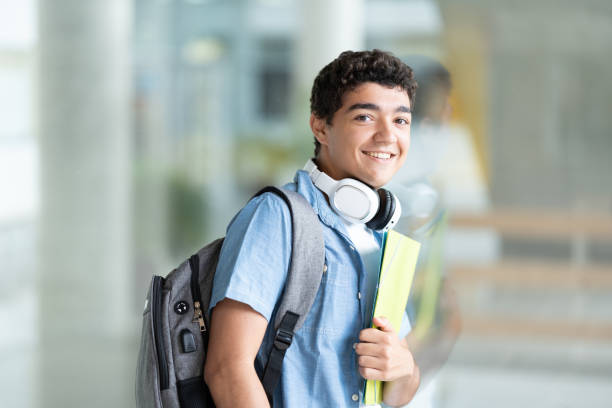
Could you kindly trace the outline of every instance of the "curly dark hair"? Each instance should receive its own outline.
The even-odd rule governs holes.
[[[399,59],[388,52],[375,49],[374,50],[357,52],[349,51],[342,52],[337,58],[323,68],[316,77],[313,84],[310,101],[311,105],[311,113],[331,124],[333,116],[342,105],[342,98],[345,93],[353,90],[362,83],[371,82],[390,87],[399,87],[407,92],[412,107],[416,92],[417,84],[414,78],[413,70]],[[315,149],[314,154],[316,158],[320,150],[320,143],[315,139]]]

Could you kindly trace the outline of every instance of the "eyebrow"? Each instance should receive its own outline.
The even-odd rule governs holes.
[[[350,106],[347,111],[350,111],[359,109],[363,109],[380,111],[380,107],[378,105],[371,103],[357,103]],[[394,111],[397,112],[411,113],[411,112],[410,108],[403,105],[401,105]]]

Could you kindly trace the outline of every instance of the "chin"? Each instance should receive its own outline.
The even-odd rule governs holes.
[[[379,188],[383,186],[389,182],[391,180],[392,176],[388,176],[384,175],[386,176],[379,176],[371,179],[369,183],[367,183],[373,187],[378,188]]]
[[[356,179],[376,189],[377,189],[388,183],[392,177],[385,174],[367,174],[359,175],[355,174],[355,175],[349,177]]]
[[[362,180],[362,181],[375,189],[377,189],[381,187],[387,183],[387,181],[382,181],[379,179],[375,179],[377,180]]]
[[[358,179],[376,189],[381,187],[388,183],[392,178],[395,172],[388,174],[391,172],[377,172],[377,173],[365,175],[361,178]]]

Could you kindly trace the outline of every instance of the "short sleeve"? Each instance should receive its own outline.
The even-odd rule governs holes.
[[[272,193],[264,193],[249,202],[230,223],[221,251],[215,275],[209,310],[226,297],[246,304],[262,315],[269,321],[275,306],[284,288],[291,254],[291,217],[289,209],[283,199]]]
[[[402,338],[406,336],[412,331],[412,327],[408,313],[405,311],[403,315],[399,333],[399,337]]]

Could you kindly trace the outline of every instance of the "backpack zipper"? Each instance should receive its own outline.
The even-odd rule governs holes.
[[[199,284],[199,257],[196,253],[196,255],[191,256],[189,260],[191,272],[191,279],[190,283],[194,307],[194,315],[193,322],[198,323],[200,331],[203,335],[205,342],[207,339],[207,330],[206,323],[204,319],[201,302],[201,294]]]
[[[162,288],[163,278],[159,276],[154,276],[152,286],[152,309],[153,331],[157,356],[158,368],[160,383],[160,390],[169,389],[168,367],[164,350],[164,343],[162,329]]]
[[[201,310],[200,302],[195,300],[194,305],[194,318],[193,323],[197,322],[199,326],[200,330],[200,332],[204,333],[207,331],[203,316],[203,314]]]
[[[191,273],[191,277],[190,284],[194,307],[194,313],[193,322],[198,324],[202,338],[203,344],[204,357],[202,367],[202,371],[200,375],[203,379],[203,373],[206,360],[209,336],[207,325],[202,308],[202,301],[199,280],[199,256],[195,254],[190,257],[189,262]],[[201,378],[200,380],[202,385],[202,394],[203,400],[199,406],[214,407],[215,405],[208,387]]]

